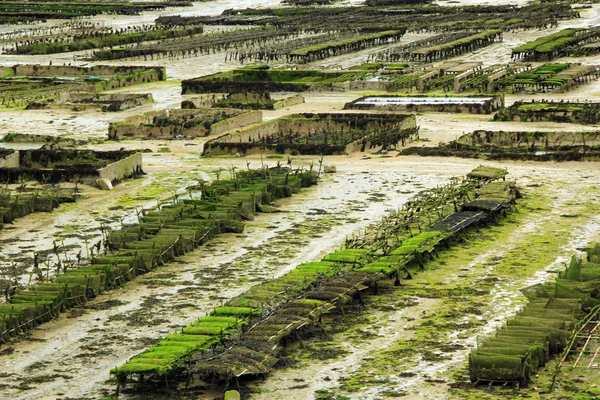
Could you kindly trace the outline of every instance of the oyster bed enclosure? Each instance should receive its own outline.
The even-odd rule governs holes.
[[[130,26],[117,30],[99,26],[88,25],[89,30],[82,33],[64,34],[54,36],[34,37],[29,37],[27,44],[15,43],[13,48],[5,52],[15,54],[49,54],[96,49],[137,44],[148,41],[157,41],[178,38],[198,34],[202,34],[204,30],[202,26],[196,26],[189,28],[161,29],[161,27],[148,25],[138,26]]]
[[[140,106],[144,104],[153,102],[153,98],[150,93],[144,94],[105,94],[83,93],[61,93],[58,98],[52,98],[38,102],[29,103],[26,108],[27,110],[40,109],[69,109],[75,111],[82,111],[90,109],[97,109],[106,112],[116,112],[125,110]]]
[[[91,67],[59,66],[32,64],[0,67],[0,97],[0,106],[9,107],[23,107],[32,102],[38,102],[54,98],[59,98],[61,94],[78,92],[93,93],[139,84],[166,80],[166,73],[164,67],[130,66],[95,66]]]
[[[565,132],[515,131],[516,132],[478,130],[464,135],[447,144],[442,144],[436,147],[412,147],[402,150],[402,155],[438,156],[491,159],[497,160],[504,159],[544,161],[600,161],[600,131]]]
[[[305,103],[304,97],[300,94],[289,96],[282,96],[272,95],[268,92],[264,93],[259,93],[245,92],[243,93],[231,93],[216,102],[214,107],[236,108],[245,109],[259,109],[276,110],[295,105]]]
[[[368,96],[362,97],[345,105],[343,109],[375,110],[396,111],[423,112],[427,111],[482,114],[489,114],[498,110],[504,107],[504,96],[499,95],[497,96],[448,97],[436,97],[418,96],[414,97],[396,96]]]
[[[153,1],[145,2],[111,1],[75,2],[71,1],[43,1],[34,3],[26,1],[10,1],[0,1],[0,24],[22,24],[36,22],[45,22],[49,19],[76,19],[103,14],[122,15],[137,15],[147,11],[163,10],[168,7],[191,6],[191,3],[186,1],[173,1],[157,2]]]
[[[5,224],[13,223],[17,219],[36,212],[51,212],[62,203],[71,202],[75,202],[77,198],[77,190],[74,188],[45,187],[37,188],[20,187],[15,189],[0,189],[0,230],[4,228]],[[0,332],[0,341],[3,335]]]
[[[121,122],[109,124],[108,135],[109,139],[116,140],[129,138],[154,139],[165,139],[177,137],[183,137],[192,138],[220,134],[253,124],[261,123],[262,119],[262,111],[245,111],[229,108],[198,108],[196,109],[173,109],[161,111],[154,111],[127,118]]]
[[[519,131],[515,132],[478,130],[473,132],[463,135],[456,140],[457,143],[472,146],[493,146],[520,149],[532,149],[555,150],[586,146],[596,147],[600,146],[600,131],[568,132],[523,132]]]
[[[600,37],[600,29],[596,28],[585,29],[583,28],[568,28],[546,36],[541,37],[517,47],[512,50],[512,58],[519,59],[526,59],[538,61],[543,59],[548,60],[561,56],[580,55],[589,55],[597,53]]]
[[[600,66],[575,63],[547,63],[533,69],[530,63],[520,63],[496,64],[484,67],[482,62],[447,61],[435,68],[402,64],[369,63],[346,70],[325,71],[311,70],[275,69],[262,65],[250,66],[182,81],[182,94],[233,93],[297,92],[320,91],[329,92],[364,91],[368,92],[377,91],[396,92],[417,90],[421,93],[427,92],[486,93],[493,97],[498,93],[527,91],[546,92],[564,92],[597,79],[600,75]],[[388,53],[373,56],[375,60],[390,58]]]
[[[546,92],[564,92],[575,87],[597,79],[600,75],[600,67],[596,65],[583,65],[575,63],[548,63],[540,66],[533,70],[529,70],[518,73],[510,78],[503,77],[498,84],[505,87],[510,85],[513,92],[527,91]]]
[[[224,108],[255,109],[276,110],[304,103],[306,99],[300,94],[280,93],[258,92],[237,92],[226,94],[205,94],[182,101],[181,106],[182,109],[195,109],[207,107]]]
[[[363,79],[370,73],[366,71],[328,71],[271,69],[267,66],[251,66],[182,81],[182,94],[222,93],[253,92],[261,93],[268,92],[293,92],[316,91],[344,91],[348,89],[350,81]]]
[[[576,123],[593,125],[600,121],[600,103],[584,102],[571,102],[537,101],[533,100],[530,102],[518,101],[509,107],[501,109],[494,117],[494,121],[510,121],[533,122],[543,121]]]
[[[466,91],[488,92],[496,89],[491,84],[507,74],[513,74],[521,68],[510,65],[504,65],[482,68],[481,62],[452,62],[448,61],[438,68],[415,71],[404,64],[388,64],[380,71],[369,68],[378,64],[373,64],[347,70],[335,71],[272,69],[267,66],[250,66],[183,81],[182,86],[182,94],[228,93],[249,92],[261,93],[270,92],[305,92],[310,91],[343,92],[350,90],[359,91],[393,91],[417,89],[421,92],[442,90],[459,92]]]
[[[302,114],[294,114],[249,127],[233,134],[227,134],[208,141],[204,147],[204,156],[228,153],[234,154],[265,153],[308,154],[320,154],[324,155],[339,154],[361,151],[376,151],[407,142],[418,136],[418,129],[415,115],[397,114],[357,114],[339,113],[317,114],[306,113]]]
[[[19,183],[25,178],[33,179],[42,183],[79,182],[92,185],[96,185],[99,180],[103,180],[114,183],[143,173],[142,166],[142,154],[132,151],[104,151],[61,149],[53,150],[40,149],[36,150],[3,150],[0,154],[0,182]]]
[[[363,32],[372,32],[393,29],[406,28],[410,31],[444,32],[455,31],[478,31],[495,29],[508,30],[543,28],[557,25],[559,20],[576,18],[579,14],[578,10],[561,4],[551,3],[533,4],[521,7],[512,5],[482,5],[459,7],[454,7],[431,5],[410,5],[410,7],[398,8],[386,4],[381,7],[370,7],[368,2],[367,6],[347,7],[287,7],[231,9],[224,11],[220,16],[160,17],[158,22],[169,21],[173,24],[188,26],[196,24],[213,25],[268,25],[273,27],[312,31],[355,30]],[[403,4],[394,2],[398,7]]]

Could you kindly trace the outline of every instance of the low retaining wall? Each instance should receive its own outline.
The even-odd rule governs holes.
[[[300,94],[298,94],[278,101],[274,103],[273,108],[274,110],[278,110],[284,108],[289,107],[300,104],[303,104],[305,101],[304,97]]]
[[[592,102],[570,102],[538,101],[533,100],[532,102],[517,101],[510,106],[502,109],[494,116],[494,120],[499,121],[511,121],[532,122],[545,121],[575,123],[593,125],[600,123],[600,103]]]
[[[220,108],[230,108],[250,110],[276,110],[295,105],[304,103],[304,98],[302,95],[298,94],[292,96],[280,95],[278,100],[268,92],[262,93],[257,93],[246,92],[242,93],[231,93],[223,96],[212,104],[213,107]],[[185,103],[185,108],[196,108],[196,104]],[[207,101],[201,98],[197,103],[205,102]],[[184,108],[183,102],[181,107]]]
[[[143,173],[142,166],[142,154],[129,151],[108,151],[102,152],[90,150],[58,149],[39,149],[35,150],[20,150],[0,159],[0,182],[17,183],[26,175],[43,183],[79,182],[96,186],[98,180],[104,180],[115,183],[124,179]]]
[[[5,107],[25,107],[34,102],[41,103],[67,93],[81,92],[96,93],[108,90],[144,83],[165,80],[166,74],[163,67],[118,67],[102,66],[86,68],[82,67],[27,65],[17,65],[10,68],[4,68],[2,76],[18,76],[32,79],[4,79],[0,78],[2,85],[0,92],[0,103]]]
[[[210,135],[218,135],[244,127],[262,122],[263,115],[261,111],[250,111],[240,115],[218,122],[210,127]]]
[[[217,101],[225,97],[225,94],[207,94],[192,98],[182,101],[181,106],[182,109],[194,109],[212,107],[215,103]]]
[[[123,123],[110,123],[108,133],[109,139],[118,140],[125,138],[158,139],[167,139],[182,136],[190,138],[197,137],[203,137],[211,135],[218,135],[250,125],[258,123],[262,121],[262,111],[250,111],[224,119],[213,124],[208,128],[201,124],[195,125],[187,128],[182,125],[172,125],[158,126],[154,125],[153,121],[155,117],[168,112],[170,116],[174,116],[194,113],[194,110],[172,110],[156,112],[152,112],[127,118]],[[199,109],[198,113],[203,112]]]
[[[378,81],[375,80],[371,81],[349,81],[349,90],[354,91],[381,91],[385,92],[389,91],[391,85],[391,81]]]
[[[20,156],[18,151],[15,151],[4,155],[2,154],[2,150],[0,150],[0,168],[18,168],[20,165]]]
[[[504,96],[500,95],[494,96],[470,96],[471,98],[476,97],[489,98],[489,101],[472,103],[466,103],[444,101],[445,97],[409,96],[366,96],[358,99],[345,105],[343,109],[373,110],[415,112],[434,112],[457,113],[486,114],[490,114],[504,107]],[[399,104],[392,104],[393,100],[388,103],[384,99],[397,99],[410,99],[415,99],[415,103],[407,102]],[[378,98],[381,98],[381,103],[359,104],[364,102],[368,99],[375,99],[376,102]],[[425,99],[431,99],[432,103],[421,103],[417,100],[423,100]],[[440,103],[435,103],[435,99],[439,99]]]
[[[208,141],[204,147],[204,156],[222,152],[236,154],[273,153],[296,154],[338,154],[369,150],[373,152],[378,151],[387,146],[380,143],[372,143],[371,137],[375,140],[382,140],[381,136],[376,138],[372,134],[382,131],[391,126],[396,134],[401,135],[405,133],[409,136],[414,134],[418,135],[415,115],[385,114],[360,114],[338,113],[336,114],[295,114],[248,127],[237,132],[223,135]],[[362,132],[362,137],[345,144],[309,143],[308,139],[304,144],[301,138],[317,132],[329,132],[333,135],[354,132],[355,138],[358,132]],[[295,142],[291,143],[264,143],[263,139],[268,136],[275,136],[282,133],[293,135]],[[407,138],[397,139],[403,143]]]
[[[99,65],[90,67],[70,66],[30,64],[20,64],[10,67],[14,72],[15,76],[43,76],[45,77],[52,76],[85,77],[96,76],[129,76],[142,73],[151,70],[153,70],[157,77],[157,80],[166,80],[166,72],[164,67],[144,66],[121,66]]]
[[[229,93],[252,92],[256,93],[297,92],[314,91],[323,92],[343,92],[349,90],[350,86],[350,82],[336,83],[319,83],[287,82],[276,80],[260,80],[260,77],[247,77],[243,80],[233,80],[221,78],[222,73],[217,73],[203,77],[191,79],[182,81],[182,94],[225,93]]]
[[[112,163],[98,170],[98,178],[102,179],[106,179],[113,183],[117,182],[132,176],[137,175],[143,172],[142,167],[142,153],[137,153]]]
[[[532,147],[551,149],[563,147],[586,146],[600,146],[600,131],[580,132],[514,132],[478,130],[460,137],[456,142],[470,146],[495,146],[511,148]]]
[[[38,109],[67,109],[75,111],[81,111],[89,109],[98,109],[104,112],[117,112],[137,107],[153,101],[151,93],[143,94],[104,94],[82,93],[61,93],[60,97],[56,99],[51,99],[44,101],[30,103],[26,108],[27,110]]]
[[[100,79],[97,83],[90,82],[91,87],[95,87],[98,92],[120,88],[139,84],[166,80],[166,75],[163,68],[158,67],[136,72],[128,75],[118,75],[104,80]]]

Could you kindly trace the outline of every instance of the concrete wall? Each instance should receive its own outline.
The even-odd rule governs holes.
[[[239,102],[259,103],[271,100],[269,93],[259,93],[246,92],[242,93],[231,93],[226,96],[226,99],[228,99]]]
[[[295,106],[293,105],[303,104],[305,101],[304,97],[300,94],[296,94],[298,95],[291,96],[281,100],[274,103],[273,108],[274,110],[278,110],[286,107]]]
[[[213,139],[213,141],[224,142],[248,142],[257,139],[266,135],[272,135],[281,132],[289,132],[289,131],[303,135],[311,132],[328,130],[333,131],[350,131],[353,127],[353,121],[339,121],[327,119],[306,119],[294,114],[289,116],[283,117],[243,129],[236,133],[231,135],[226,135]],[[413,114],[405,118],[400,124],[399,129],[407,129],[416,127],[416,118]],[[381,125],[385,126],[390,124],[385,124],[386,114],[380,114],[383,123],[381,124],[377,121],[373,121],[366,125],[366,130],[375,129]],[[352,117],[359,114],[340,114]],[[374,117],[380,116],[373,113]]]
[[[364,99],[364,97],[349,103],[345,104],[344,109],[370,110],[391,111],[416,112],[433,112],[456,113],[485,114],[489,114],[498,110],[504,107],[504,95],[494,96],[490,101],[488,101],[482,104],[470,103],[461,104],[453,103],[421,104],[417,103],[409,104],[355,104]],[[372,98],[377,96],[368,96]]]
[[[520,121],[529,122],[541,122],[548,121],[561,120],[564,122],[572,122],[568,120],[568,119],[578,114],[579,111],[575,112],[569,111],[523,111],[523,112],[516,114],[512,116],[513,121],[522,122]]]
[[[210,135],[219,135],[229,131],[231,131],[262,122],[262,118],[263,116],[261,111],[249,111],[237,116],[218,122],[210,127]]]
[[[143,83],[167,79],[164,67],[135,67],[101,66],[87,68],[70,66],[28,65],[17,65],[8,69],[4,68],[0,73],[5,72],[1,77],[11,73],[18,76],[71,77],[75,79],[54,80],[53,85],[37,89],[22,93],[16,97],[9,87],[4,89],[0,95],[0,102],[6,107],[17,107],[26,106],[31,102],[40,102],[64,93],[83,92],[96,93],[102,91]],[[96,75],[99,79],[86,79]]]
[[[325,118],[317,120],[307,119],[298,119],[293,116],[280,118],[280,131],[286,132],[290,131],[301,134],[322,130],[323,131],[349,131],[356,128],[355,123],[351,117],[355,116],[359,118],[358,114],[342,114],[351,118],[350,120],[334,120]],[[379,127],[390,125],[391,121],[387,120],[386,114],[372,114],[371,116],[375,118],[380,117],[379,120],[374,119],[365,125],[365,130],[373,130]],[[400,129],[407,129],[416,126],[416,117],[411,115],[406,117],[400,124]]]
[[[0,158],[0,168],[19,168],[20,166],[20,152],[16,151],[12,153],[6,156],[7,157]]]
[[[137,153],[112,163],[98,170],[99,176],[102,180],[104,178],[112,182],[119,181],[128,178],[137,173],[142,173],[142,153]],[[94,182],[97,178],[99,177],[94,177]]]
[[[214,142],[249,142],[251,138],[253,138],[268,135],[272,135],[280,132],[280,119],[274,119],[254,126],[250,126],[240,130],[239,132],[224,134],[208,141],[207,143]]]
[[[540,147],[549,148],[565,146],[600,146],[600,132],[516,132],[490,131],[478,130],[460,137],[457,142],[472,146],[489,146],[489,145],[513,148],[530,147]]]
[[[90,67],[50,65],[30,64],[21,64],[11,67],[17,76],[68,76],[72,77],[83,76],[121,76],[130,75],[154,69],[156,74],[164,74],[164,68],[160,67],[142,66],[117,66],[101,65]],[[161,76],[162,80],[165,77]]]
[[[205,94],[207,95],[202,95],[182,101],[181,106],[182,109],[192,109],[201,108],[212,107],[215,102],[225,97],[225,94]]]
[[[390,81],[350,81],[349,84],[349,90],[356,91],[388,91],[390,87]]]
[[[109,90],[145,83],[153,82],[162,80],[163,72],[159,69],[149,69],[141,71],[135,72],[131,74],[114,76],[108,79],[89,84],[91,88],[95,88],[96,91],[102,91]]]
[[[54,102],[48,102],[46,101],[36,102],[35,101],[27,105],[26,110],[68,110],[78,112],[90,110],[95,110],[102,111],[103,105],[99,104],[68,103]]]
[[[65,102],[75,102],[96,103],[100,103],[124,101],[128,101],[132,99],[140,99],[145,102],[151,102],[153,98],[151,93],[141,94],[118,93],[112,94],[79,93],[63,93],[60,97],[60,101]]]
[[[221,135],[227,132],[254,124],[262,122],[262,111],[250,111],[218,122],[212,125],[208,131],[203,125],[197,125],[184,130],[180,125],[157,126],[153,126],[153,118],[165,111],[158,112],[151,112],[126,118],[122,123],[110,123],[108,133],[109,139],[119,140],[123,138],[142,138],[165,139],[174,137],[178,135],[183,135],[187,137],[203,137],[211,135]],[[192,114],[194,111],[187,109],[174,109],[169,111],[170,116],[175,116],[188,114]]]
[[[121,111],[137,107],[153,101],[151,93],[145,94],[104,94],[82,93],[61,93],[60,97],[55,102],[53,98],[49,101],[31,102],[26,109],[67,109],[75,111],[82,111],[90,109],[98,109],[105,112],[114,112]]]
[[[74,179],[86,184],[93,185],[97,184],[98,179],[105,179],[110,182],[117,182],[143,172],[142,167],[142,153],[121,152],[95,153],[88,150],[82,150],[83,153],[91,153],[102,159],[106,160],[106,165],[101,168],[90,166],[83,162],[78,168],[76,160],[72,165],[62,165],[56,168],[55,163],[60,163],[64,155],[57,154],[54,150],[48,149],[16,151],[0,159],[0,168],[5,175],[16,182],[20,175],[24,172],[39,180],[48,180],[49,182],[74,181]],[[79,157],[79,151],[67,149],[68,157]],[[16,170],[11,173],[12,168]]]
[[[208,132],[204,127],[199,125],[189,129],[183,129],[178,126],[157,126],[135,125],[120,125],[110,123],[108,135],[111,140],[118,140],[130,138],[147,139],[166,139],[174,137],[181,134],[190,137],[201,137],[208,136]]]
[[[350,86],[350,82],[344,82],[345,83],[316,84],[310,83],[307,91],[312,92],[345,92],[349,90]]]
[[[294,115],[286,117],[268,121],[258,125],[251,126],[233,134],[228,134],[222,135],[207,142],[204,147],[204,155],[209,155],[215,151],[223,151],[225,147],[221,147],[218,143],[240,143],[240,147],[230,146],[226,147],[227,151],[231,153],[244,153],[248,154],[261,153],[276,153],[274,144],[271,149],[267,144],[258,148],[254,147],[246,150],[242,149],[244,143],[249,143],[260,139],[265,136],[276,134],[282,132],[291,132],[303,135],[313,132],[330,130],[331,131],[339,131],[343,130],[348,132],[352,129],[353,121],[337,121],[325,118],[319,119],[308,119]],[[403,130],[417,127],[416,116],[409,115],[398,124],[398,129]],[[381,116],[382,123],[376,120],[371,122],[366,125],[366,131],[374,130],[381,126],[391,125],[384,122],[387,120],[385,114],[375,115],[372,116]],[[346,146],[346,153],[360,151],[362,147],[362,139],[360,139]],[[366,149],[370,151],[376,151],[381,148],[370,148],[371,144],[367,143]],[[349,116],[359,116],[359,114],[341,114]]]

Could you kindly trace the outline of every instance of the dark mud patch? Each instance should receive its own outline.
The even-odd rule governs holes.
[[[21,382],[20,386],[24,385],[39,384],[43,383],[52,382],[58,379],[72,379],[72,376],[68,375],[58,374],[54,374],[52,375],[39,375],[31,377],[23,378]]]
[[[395,398],[408,396],[408,393],[404,391],[400,390],[385,390],[378,393],[380,396],[388,398]]]
[[[185,282],[179,281],[175,281],[160,279],[143,279],[139,282],[145,285],[149,288],[166,287],[170,287],[181,286],[185,285]]]
[[[73,318],[77,318],[87,313],[86,310],[82,309],[80,309],[74,308],[76,309],[72,309],[67,313],[66,314],[66,318],[70,318],[69,319]]]
[[[308,215],[327,215],[331,214],[331,213],[325,210],[321,209],[310,209],[309,212],[305,213]]]
[[[24,368],[24,371],[28,373],[32,372],[39,369],[44,368],[48,365],[47,364],[40,362],[35,362]]]
[[[325,360],[330,360],[339,358],[348,355],[349,353],[348,351],[334,344],[330,343],[319,343],[317,346],[311,347],[307,349],[306,357],[310,359]]]
[[[0,350],[0,356],[6,355],[10,355],[10,354],[14,353],[14,347],[7,347],[7,348]],[[0,377],[2,377],[1,375]]]
[[[88,309],[99,310],[106,310],[123,305],[129,303],[116,299],[112,300],[107,300],[99,303],[89,304],[84,307],[84,308]]]

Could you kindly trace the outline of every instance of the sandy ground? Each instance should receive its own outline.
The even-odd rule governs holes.
[[[440,361],[422,359],[425,352],[417,351],[415,356],[398,359],[397,372],[407,373],[377,375],[375,379],[381,383],[365,383],[365,387],[357,392],[340,392],[351,399],[376,399],[391,391],[415,400],[438,399],[458,399],[449,393],[447,385],[456,379],[455,373],[466,374],[464,366],[469,352],[477,343],[478,338],[494,331],[522,307],[524,299],[517,289],[551,279],[577,250],[600,239],[600,217],[591,214],[581,225],[568,233],[568,240],[555,252],[556,256],[542,269],[518,276],[500,279],[490,295],[491,300],[484,308],[483,314],[476,318],[482,322],[475,330],[457,328],[453,334],[445,338],[445,344],[460,349],[445,354]],[[352,340],[358,329],[351,330],[333,336],[326,343],[339,343],[346,354],[326,361],[302,360],[300,367],[277,370],[264,382],[256,382],[252,389],[258,394],[252,395],[251,399],[306,399],[317,391],[340,393],[339,389],[347,379],[363,369],[372,357],[385,352],[395,345],[414,340],[415,330],[443,306],[442,300],[434,298],[419,298],[415,304],[392,312],[377,310],[372,311],[374,324],[371,335],[359,341]],[[416,277],[411,286],[427,286],[436,274],[443,274],[443,285],[460,286],[477,279],[483,280],[497,279],[494,265],[508,253],[534,233],[547,230],[548,223],[576,209],[582,202],[591,201],[595,203],[599,200],[595,195],[593,200],[589,197],[587,189],[599,181],[600,175],[596,165],[580,169],[575,166],[559,165],[557,170],[553,166],[519,165],[508,165],[502,162],[526,193],[541,185],[552,200],[542,217],[534,213],[523,220],[508,238],[484,253],[480,253],[461,266],[460,273],[445,274],[440,271],[428,271]],[[556,176],[570,183],[566,185],[557,182]],[[461,319],[457,318],[456,323],[460,326]],[[362,325],[361,329],[368,329],[368,325]],[[528,261],[518,257],[514,260]],[[310,348],[312,343],[304,343]]]
[[[339,173],[325,176],[318,187],[305,190],[298,196],[278,203],[283,213],[258,216],[241,235],[224,235],[173,264],[161,268],[91,302],[84,309],[78,309],[32,331],[30,335],[0,347],[0,397],[13,399],[100,398],[114,389],[107,372],[163,337],[210,311],[215,306],[252,286],[340,246],[347,235],[357,232],[404,203],[414,192],[443,183],[451,176],[463,175],[482,162],[471,160],[353,155],[328,157],[324,163],[336,165]],[[19,220],[12,228],[0,231],[0,264],[22,257],[30,257],[31,249],[50,248],[55,237],[64,241],[73,255],[83,248],[81,236],[89,236],[91,244],[99,238],[100,223],[119,225],[122,218],[134,218],[136,207],[151,206],[172,192],[163,187],[178,189],[198,180],[214,177],[213,171],[233,165],[246,168],[246,159],[203,159],[199,157],[204,140],[127,142],[96,145],[100,148],[148,148],[156,152],[143,155],[147,177],[122,183],[109,193],[86,187],[83,200],[74,205],[63,206],[53,214],[35,214]],[[178,80],[229,69],[239,65],[224,62],[224,53],[188,59],[154,61],[155,65],[167,65],[169,81],[122,89],[129,92],[152,93],[156,103],[120,113],[3,110],[0,119],[0,136],[6,132],[31,133],[83,138],[105,138],[108,124],[148,110],[178,107],[183,98]],[[407,318],[418,324],[420,313],[435,306],[434,302],[423,301],[413,309],[406,309],[397,315],[397,322],[383,327],[380,336],[352,349],[346,358],[276,373],[258,387],[266,390],[253,398],[310,399],[315,390],[336,388],[340,377],[360,368],[362,358],[385,347],[393,330],[395,341],[409,337]],[[485,163],[508,168],[521,185],[538,184],[554,196],[553,216],[561,206],[572,207],[573,193],[583,193],[600,180],[600,167],[594,163],[507,163]],[[417,116],[424,145],[435,145],[476,129],[513,130],[594,130],[598,127],[548,123],[495,123],[487,116],[445,114],[426,114]],[[277,5],[279,0],[221,0],[207,3],[195,3],[195,7],[137,16],[102,16],[92,19],[116,26],[150,22],[159,14],[215,14],[225,9]],[[263,113],[266,120],[292,113],[340,110],[346,102],[356,99],[359,93],[306,93],[306,104]],[[459,58],[465,60],[482,60],[488,65],[510,61],[510,48],[551,31],[506,33],[503,42]],[[520,99],[543,98],[595,99],[600,93],[600,82],[594,82],[565,94],[507,96],[507,104]],[[447,388],[441,384],[421,391],[417,380],[399,380],[393,384],[410,392],[410,398],[447,398]],[[73,54],[36,57],[0,55],[0,65],[38,62],[73,63]],[[499,313],[513,313],[518,301],[507,293],[537,276],[529,276],[499,288]],[[598,238],[598,226],[593,224],[572,239],[569,246],[556,250],[556,260],[562,260],[581,244]],[[312,66],[316,68],[346,67],[364,62],[370,51],[324,60]],[[594,5],[581,19],[561,22],[560,28],[596,24],[600,18],[600,6]],[[432,377],[443,375],[444,370],[464,363],[464,352],[441,364],[427,367]],[[531,220],[517,232],[520,236],[544,227],[542,221]],[[363,392],[354,398],[377,398],[377,392]],[[124,60],[114,64],[150,64],[139,60]],[[317,158],[299,157],[293,162],[307,164]],[[299,375],[307,387],[293,390]],[[194,398],[213,399],[216,393],[206,392]],[[483,4],[475,0],[439,4]],[[578,61],[598,64],[600,56]],[[494,326],[492,321],[478,332],[487,332]],[[495,255],[482,253],[479,263]],[[260,159],[251,157],[252,166],[260,166]],[[306,228],[301,236],[295,233],[299,225]],[[2,26],[0,32],[23,27]],[[166,146],[171,153],[155,153]],[[462,343],[472,345],[472,337]],[[124,398],[145,398],[128,395]]]
[[[93,301],[83,309],[65,315],[32,331],[30,336],[5,346],[0,356],[3,372],[0,383],[7,398],[24,399],[50,399],[62,396],[73,398],[98,398],[110,391],[113,385],[107,382],[109,369],[120,364],[165,334],[174,331],[208,312],[224,300],[242,292],[249,286],[283,273],[301,262],[316,259],[340,245],[345,238],[386,214],[387,210],[399,207],[415,192],[441,183],[450,176],[462,175],[479,164],[478,160],[445,160],[402,157],[363,159],[359,156],[337,156],[326,161],[337,166],[339,173],[325,177],[318,187],[306,190],[296,197],[278,203],[283,213],[258,216],[242,235],[224,235],[171,265],[163,267]],[[553,178],[559,176],[570,182],[560,194],[563,202],[572,199],[571,194],[590,184],[589,179],[600,181],[600,171],[597,165],[572,163],[558,164],[503,164],[519,182],[525,185],[533,182],[548,185],[557,185]],[[38,214],[35,226],[23,221],[19,226],[40,227],[50,226],[70,215],[77,215],[80,221],[85,221],[88,204],[85,200],[66,213]],[[310,367],[306,372],[292,371],[289,376],[313,375],[316,383],[303,391],[277,392],[277,398],[304,398],[310,391],[323,388],[319,378],[330,368],[329,364],[320,367],[316,375]],[[197,160],[191,164],[204,170],[208,163],[225,167],[233,163],[243,168],[246,160]],[[286,373],[276,372],[264,387],[286,384]],[[353,357],[359,356],[385,344],[380,341],[364,344]],[[287,232],[300,225],[308,232],[292,240]],[[26,238],[27,232],[1,232],[0,239],[18,233]],[[340,360],[340,374],[347,372],[343,367],[356,364]],[[597,226],[585,239],[598,236]],[[107,206],[113,203],[108,199],[95,198]],[[373,195],[380,199],[373,202]],[[420,309],[407,311],[412,314]]]
[[[319,186],[305,191],[297,197],[278,203],[283,213],[260,216],[250,224],[243,235],[224,235],[198,250],[183,257],[180,262],[160,269],[90,303],[81,316],[65,315],[32,331],[31,337],[9,345],[15,349],[0,356],[4,374],[0,382],[8,398],[49,399],[59,396],[95,398],[114,385],[104,383],[108,376],[108,370],[139,352],[149,343],[205,314],[224,300],[240,293],[252,285],[281,274],[300,263],[317,258],[339,246],[347,236],[385,215],[388,210],[399,207],[415,191],[442,183],[449,176],[466,172],[471,166],[459,162],[452,168],[433,169],[416,159],[406,163],[398,159],[379,159],[356,163],[357,158],[344,157],[331,160],[339,167],[339,173],[325,177]],[[300,224],[309,233],[292,239],[287,232]],[[374,204],[371,199],[373,194],[382,194],[381,199]],[[76,213],[84,215],[85,203],[81,203]],[[193,299],[193,305],[181,310],[182,304],[188,304]],[[226,166],[232,163],[228,159],[221,164]],[[168,280],[175,285],[160,285]],[[246,164],[238,159],[237,164],[242,167]],[[26,386],[33,387],[28,390],[21,390]]]

